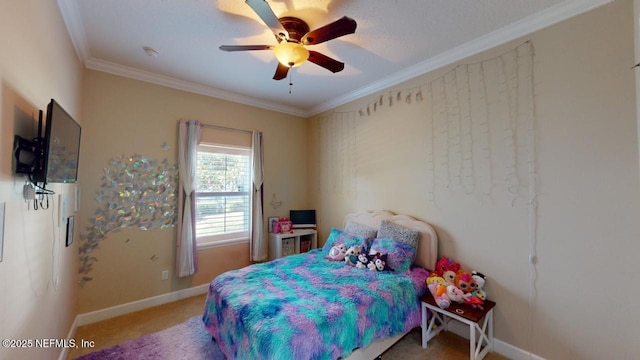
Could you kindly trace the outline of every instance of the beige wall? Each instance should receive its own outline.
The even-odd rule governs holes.
[[[265,172],[264,190],[265,198],[265,217],[287,215],[289,208],[306,207],[306,123],[297,117],[228,102],[94,71],[87,71],[85,83],[84,122],[80,174],[82,178],[82,212],[80,224],[83,230],[90,225],[98,204],[95,199],[97,191],[102,189],[100,178],[109,161],[117,156],[139,154],[157,161],[168,160],[170,164],[176,164],[177,152],[177,120],[182,119],[196,119],[204,123],[246,130],[258,130],[263,131]],[[175,278],[175,227],[142,232],[136,228],[127,228],[120,232],[109,234],[92,255],[98,259],[88,276],[93,278],[79,292],[79,312],[84,313],[207,283],[220,272],[248,265],[248,244],[201,250],[198,256],[200,271],[192,277],[181,279]],[[269,204],[273,193],[284,204],[275,211]],[[169,270],[170,281],[161,281],[162,270]],[[162,147],[165,142],[171,149]]]
[[[640,293],[639,288],[628,284],[629,274],[635,273],[640,244],[640,201],[638,187],[638,147],[633,70],[633,33],[632,0],[618,1],[460,63],[478,63],[506,52],[531,39],[535,52],[534,64],[537,186],[537,211],[533,215],[537,241],[531,337],[529,333],[530,248],[529,209],[527,202],[527,186],[519,190],[522,195],[511,205],[504,181],[505,142],[502,122],[490,116],[490,160],[493,182],[489,195],[467,194],[459,188],[435,186],[435,202],[429,192],[430,167],[427,155],[432,137],[425,124],[425,114],[431,111],[427,101],[407,103],[403,100],[388,107],[388,96],[399,90],[413,93],[453,69],[453,65],[381,92],[385,105],[363,118],[357,114],[377,99],[375,95],[340,107],[310,120],[310,162],[315,165],[310,170],[309,199],[319,210],[321,239],[325,238],[331,226],[339,226],[346,212],[368,209],[386,209],[415,216],[433,223],[439,235],[440,254],[452,257],[469,270],[478,269],[488,275],[487,290],[490,298],[496,300],[495,335],[500,340],[548,359],[631,359],[639,354],[640,314],[634,304]],[[518,152],[526,154],[526,144],[517,144]],[[446,162],[452,163],[455,159],[453,150]],[[520,183],[527,184],[526,170]],[[338,125],[332,124],[330,117],[339,119]],[[350,163],[356,168],[352,173],[346,165]],[[443,109],[437,101],[433,108]]]
[[[640,0],[633,0],[633,20],[634,25],[633,29],[634,39],[634,55],[635,53],[634,59],[640,59]],[[640,114],[640,72],[635,67],[636,71],[634,71],[636,76],[636,116],[638,119],[638,138],[640,138],[640,116],[637,115]],[[638,151],[640,154],[640,140],[638,143]],[[635,62],[636,66],[639,62]]]
[[[50,209],[36,211],[22,199],[22,188],[26,177],[12,175],[11,162],[14,133],[29,138],[35,137],[38,109],[45,110],[51,98],[55,99],[81,124],[81,84],[83,71],[73,49],[55,1],[0,1],[0,203],[6,203],[3,258],[0,264],[0,339],[66,338],[76,315],[77,242],[65,249],[65,227],[58,227],[57,215],[58,195],[50,197]],[[1,347],[0,359],[52,359],[59,355],[61,348],[37,349],[9,349]],[[74,195],[73,185],[50,184],[57,194]]]
[[[501,178],[499,124],[492,124],[498,135],[493,139],[495,184],[489,196],[473,196],[437,188],[435,203],[423,186],[427,173],[424,149],[430,137],[423,134],[426,102],[400,103],[380,109],[367,118],[356,114],[376,97],[364,99],[336,108],[331,115],[352,127],[333,128],[356,136],[355,146],[331,150],[322,144],[336,145],[320,127],[322,115],[305,122],[298,118],[91,71],[82,71],[54,2],[29,0],[0,2],[0,150],[0,202],[6,203],[4,257],[0,265],[0,335],[4,338],[65,338],[75,315],[206,283],[220,272],[247,264],[247,245],[204,250],[199,253],[201,271],[192,278],[178,280],[173,276],[175,228],[150,231],[131,229],[109,235],[94,254],[99,260],[90,274],[94,279],[81,289],[76,286],[78,239],[71,248],[63,248],[64,232],[55,224],[53,210],[34,212],[20,199],[24,178],[12,176],[10,158],[13,133],[31,136],[38,109],[44,109],[50,98],[56,98],[83,126],[80,177],[82,199],[76,233],[86,230],[96,209],[95,193],[100,189],[99,175],[115,155],[141,154],[159,160],[176,161],[176,121],[182,117],[224,126],[263,131],[265,143],[265,216],[285,216],[290,208],[317,207],[321,242],[331,226],[340,226],[345,213],[366,209],[389,209],[431,221],[440,235],[440,254],[453,257],[468,268],[481,270],[489,276],[487,292],[497,302],[495,331],[498,339],[546,358],[632,358],[640,352],[636,339],[640,329],[638,313],[633,305],[640,293],[627,279],[635,272],[636,254],[640,252],[638,173],[638,148],[633,77],[633,24],[631,0],[616,2],[529,36],[535,48],[536,154],[538,185],[536,286],[531,338],[528,333],[529,273],[528,208],[522,200],[511,206]],[[0,347],[0,359],[27,357],[47,359],[57,357],[58,349],[8,351]],[[389,89],[393,91],[415,88],[443,75],[451,66]],[[476,62],[501,54],[522,42],[517,41],[462,62]],[[276,210],[268,206],[273,193],[284,204]],[[73,187],[56,185],[55,192],[73,195]],[[170,272],[170,281],[159,280],[161,270]],[[354,151],[354,157],[338,157]],[[171,150],[160,147],[166,141]]]

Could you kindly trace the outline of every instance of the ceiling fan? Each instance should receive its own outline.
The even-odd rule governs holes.
[[[289,16],[278,18],[265,0],[246,0],[246,2],[261,19],[273,32],[278,43],[277,45],[223,45],[218,48],[224,51],[272,50],[278,61],[278,65],[273,79],[280,80],[287,77],[289,69],[300,65],[307,60],[329,70],[334,73],[344,70],[344,63],[331,58],[313,50],[309,50],[304,46],[318,44],[345,35],[354,33],[357,25],[355,20],[346,16],[336,21],[311,31],[307,23],[298,18]]]

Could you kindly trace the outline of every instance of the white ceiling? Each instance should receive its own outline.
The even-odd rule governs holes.
[[[370,94],[429,71],[548,26],[611,1],[605,0],[268,0],[276,16],[296,16],[307,22],[312,30],[346,16],[355,19],[358,25],[355,33],[308,47],[345,63],[345,70],[336,74],[309,62],[292,70],[293,86],[289,95],[289,80],[272,80],[277,64],[271,51],[224,52],[217,48],[221,45],[275,45],[274,35],[249,6],[240,0],[57,0],[79,58],[89,68],[215,97],[300,116],[307,117]],[[143,50],[146,45],[158,51],[158,57],[148,56]]]

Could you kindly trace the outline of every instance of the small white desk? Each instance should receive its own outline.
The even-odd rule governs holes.
[[[435,336],[442,330],[447,330],[448,323],[453,319],[461,322],[469,326],[470,336],[470,359],[475,360],[480,360],[490,352],[493,351],[494,342],[493,333],[493,309],[497,303],[489,300],[484,301],[483,309],[474,309],[468,305],[463,305],[453,302],[448,309],[442,309],[437,306],[430,292],[421,297],[422,309],[422,347],[426,349],[428,341]],[[430,310],[432,315],[429,322],[428,320],[427,311]],[[479,335],[477,339],[475,335]]]

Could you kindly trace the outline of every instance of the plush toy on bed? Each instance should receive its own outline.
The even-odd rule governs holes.
[[[362,252],[362,246],[360,245],[354,245],[347,249],[344,260],[346,264],[352,266],[356,266],[358,262],[358,257]]]
[[[334,261],[342,261],[344,260],[347,249],[346,245],[342,243],[340,244],[332,247],[329,252],[327,259]]]
[[[372,271],[377,271],[377,269],[375,263],[376,255],[374,255],[370,254],[369,256],[368,254],[369,261],[367,265],[367,268]]]
[[[371,270],[372,271],[378,271],[378,269],[376,267],[376,260],[380,254],[379,252],[376,253],[367,255],[367,269]]]
[[[358,260],[356,264],[356,267],[359,268],[368,268],[368,266],[370,263],[369,258],[370,256],[363,252],[358,255]]]
[[[369,261],[368,268],[373,271],[391,271],[394,270],[390,268],[387,263],[388,263],[388,254],[383,254],[377,253],[374,255],[369,255]]]

